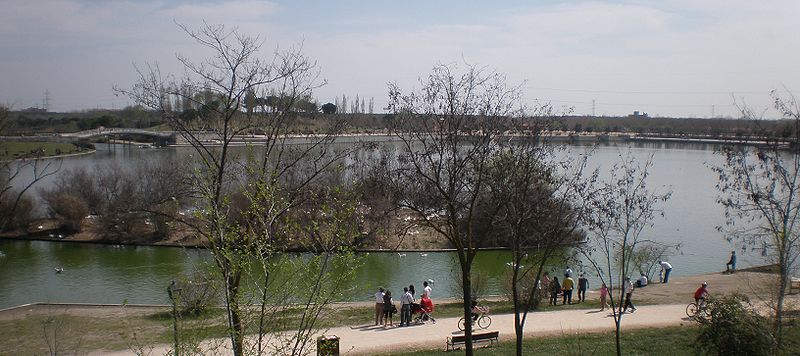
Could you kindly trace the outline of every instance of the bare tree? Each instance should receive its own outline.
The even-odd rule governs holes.
[[[719,152],[725,159],[724,164],[712,168],[718,176],[719,203],[725,207],[727,222],[731,236],[749,244],[765,245],[767,252],[773,257],[779,268],[779,279],[774,291],[777,298],[771,306],[774,313],[774,327],[775,353],[779,352],[783,344],[783,323],[785,295],[790,281],[790,276],[800,253],[800,233],[798,225],[800,210],[800,201],[798,197],[800,185],[800,104],[793,95],[783,96],[773,90],[772,95],[775,108],[790,125],[789,146],[778,143],[768,143],[759,147],[726,146]],[[761,118],[753,111],[744,107],[742,111],[744,119],[757,119]]]
[[[26,193],[42,180],[57,173],[63,162],[59,159],[42,159],[41,152],[37,151],[23,155],[12,160],[0,161],[0,232],[9,228],[22,226],[26,218],[21,218],[17,216],[22,210],[28,213],[32,205],[31,201],[26,197]],[[0,104],[0,136],[2,136],[9,125],[10,109]],[[0,141],[0,150],[7,150],[5,139]]]
[[[564,247],[581,239],[578,232],[586,206],[584,196],[588,196],[592,181],[596,179],[596,172],[588,177],[584,176],[587,155],[575,161],[567,157],[561,162],[552,160],[554,146],[540,145],[527,140],[505,150],[490,162],[490,177],[487,181],[489,201],[497,202],[484,208],[497,211],[486,215],[491,219],[484,224],[494,226],[492,233],[497,238],[496,246],[509,246],[512,252],[510,293],[515,313],[516,355],[523,355],[522,340],[529,309],[537,308],[542,289],[538,288],[547,265],[563,255]],[[548,286],[541,286],[545,291]]]
[[[462,73],[455,65],[437,65],[423,83],[419,91],[405,93],[393,83],[389,87],[389,110],[392,114],[393,132],[402,144],[398,151],[397,168],[390,171],[392,188],[398,192],[397,206],[413,214],[420,223],[432,229],[447,240],[455,249],[460,265],[464,300],[463,311],[465,319],[470,318],[472,294],[471,269],[481,237],[477,231],[478,204],[486,188],[485,182],[489,160],[508,140],[503,137],[513,126],[512,121],[521,114],[519,89],[508,85],[502,75],[469,65]],[[472,355],[472,326],[466,323],[466,354]]]
[[[595,269],[601,281],[608,286],[612,313],[615,324],[615,339],[617,355],[622,355],[620,334],[624,307],[622,301],[625,297],[624,281],[630,274],[633,264],[633,253],[644,239],[642,236],[646,229],[652,227],[654,219],[661,213],[659,204],[669,199],[671,193],[654,193],[646,186],[652,157],[641,165],[629,154],[611,168],[608,179],[603,181],[591,197],[589,214],[586,215],[588,232],[587,242],[581,251],[590,265]]]
[[[203,207],[197,217],[203,222],[203,228],[197,230],[211,250],[222,281],[230,341],[234,355],[241,355],[248,349],[260,354],[267,352],[261,340],[266,331],[264,324],[269,287],[272,283],[270,257],[280,257],[287,247],[279,237],[286,232],[289,212],[310,199],[309,188],[321,173],[337,164],[349,150],[334,151],[331,144],[343,125],[340,121],[329,124],[327,133],[294,140],[286,135],[296,114],[293,108],[301,98],[307,97],[320,83],[314,62],[303,56],[299,48],[276,53],[272,59],[264,60],[259,56],[260,40],[223,27],[207,24],[196,31],[180,26],[197,44],[211,51],[211,57],[200,63],[178,56],[187,74],[182,80],[162,75],[156,64],[138,70],[140,78],[132,90],[119,90],[142,104],[158,110],[166,120],[192,146],[199,157],[199,167],[196,171],[195,180]],[[246,346],[245,334],[252,300],[242,285],[252,269],[251,261],[259,261],[262,274],[253,278],[257,282],[262,304],[258,311],[258,340],[256,345]],[[201,102],[196,97],[188,98],[199,108],[191,117],[171,111],[163,105],[166,97],[183,95],[187,87],[193,92],[209,93]],[[310,334],[306,331],[314,324],[307,322],[320,314],[311,312],[296,331],[291,353],[303,353]],[[231,147],[241,136],[259,132],[261,147],[250,149],[246,158],[239,155]],[[268,94],[281,100],[260,103],[262,110],[246,111],[244,106],[248,93]],[[312,270],[320,272],[313,278],[323,278],[331,271],[324,264]],[[315,307],[318,298],[306,302],[306,310]]]

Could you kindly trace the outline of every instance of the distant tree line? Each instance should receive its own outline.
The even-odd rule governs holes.
[[[75,113],[32,113],[15,111],[10,113],[8,123],[7,134],[11,135],[38,132],[71,132],[87,130],[102,127],[135,128],[147,128],[160,125],[164,122],[156,113],[138,106],[129,106],[120,110],[97,110]]]
[[[793,123],[783,120],[723,119],[671,118],[605,117],[567,116],[555,123],[555,129],[567,131],[603,133],[610,132],[624,132],[640,134],[679,135],[700,135],[738,137],[747,136],[785,138],[792,134]]]

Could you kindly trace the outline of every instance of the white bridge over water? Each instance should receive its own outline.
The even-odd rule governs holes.
[[[58,137],[81,139],[86,139],[99,136],[132,135],[149,136],[164,139],[174,138],[176,136],[176,132],[172,131],[153,131],[141,129],[129,128],[97,128],[99,129],[94,129],[70,133],[66,133],[58,134]]]

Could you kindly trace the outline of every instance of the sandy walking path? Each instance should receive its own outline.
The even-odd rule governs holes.
[[[349,354],[372,354],[391,350],[445,348],[446,337],[463,334],[457,328],[458,318],[438,319],[436,324],[417,325],[409,327],[385,329],[381,326],[370,326],[359,328],[337,328],[329,330],[326,334],[341,337],[340,350]],[[568,310],[529,313],[525,328],[526,337],[552,335],[566,335],[592,331],[613,330],[614,322],[609,310],[604,311],[585,309],[572,309]],[[635,313],[628,313],[623,316],[623,328],[660,327],[679,325],[692,322],[685,315],[685,305],[662,305],[640,306]],[[514,314],[503,314],[501,315],[492,315],[492,323],[487,331],[499,331],[501,340],[514,340]]]
[[[444,350],[447,337],[463,334],[457,328],[458,318],[442,318],[435,323],[429,323],[404,327],[387,327],[370,325],[337,327],[327,330],[324,335],[337,335],[340,339],[340,350],[342,354],[356,355],[375,354],[397,350],[409,350],[440,348]],[[552,335],[566,335],[592,331],[614,330],[614,322],[609,310],[604,311],[584,309],[572,309],[568,310],[530,313],[525,328],[526,337]],[[623,318],[623,328],[661,327],[681,325],[692,322],[685,315],[685,303],[684,304],[660,305],[640,306],[635,313],[625,314]],[[501,340],[514,340],[514,314],[491,315],[493,324],[485,331],[499,331]],[[152,351],[152,355],[164,355],[170,350],[169,345],[157,345]],[[110,352],[100,351],[89,355],[132,355],[132,351]],[[218,349],[208,354],[220,354]]]

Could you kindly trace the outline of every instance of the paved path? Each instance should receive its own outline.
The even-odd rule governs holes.
[[[353,355],[376,354],[392,350],[410,350],[439,348],[444,349],[446,337],[461,334],[457,327],[458,318],[441,318],[434,324],[415,325],[410,327],[388,327],[368,325],[357,327],[338,327],[326,331],[325,335],[337,335],[340,339],[340,349],[343,354]],[[530,313],[525,330],[526,336],[566,335],[592,331],[614,330],[613,319],[608,311],[580,309]],[[623,329],[674,326],[692,322],[685,315],[685,304],[673,304],[671,305],[660,305],[640,306],[636,313],[625,314],[623,318]],[[501,340],[510,340],[514,339],[513,314],[491,315],[493,321],[488,330],[499,330]],[[169,345],[157,345],[153,350],[152,355],[163,355],[169,351]],[[89,355],[133,355],[129,350],[120,352],[96,352]]]

